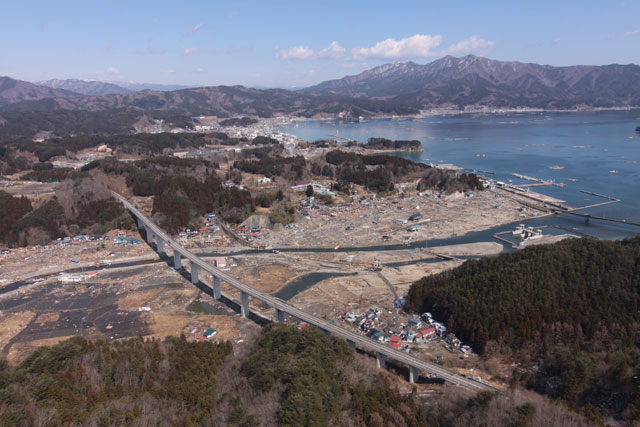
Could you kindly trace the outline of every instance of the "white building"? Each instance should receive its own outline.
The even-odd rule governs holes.
[[[268,184],[272,182],[270,178],[266,177],[261,177],[263,178],[258,178],[257,181],[258,184]]]

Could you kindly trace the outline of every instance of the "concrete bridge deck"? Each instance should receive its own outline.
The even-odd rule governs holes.
[[[345,339],[354,349],[358,347],[375,353],[379,368],[384,367],[386,359],[391,359],[406,365],[409,369],[409,381],[413,382],[418,379],[420,372],[424,372],[439,377],[448,382],[472,391],[497,390],[493,386],[471,379],[446,369],[440,366],[395,349],[354,332],[307,313],[280,299],[260,291],[223,272],[209,264],[179,244],[154,223],[125,198],[118,193],[112,192],[113,196],[122,203],[129,212],[135,217],[140,228],[145,227],[148,243],[152,244],[155,238],[157,251],[164,254],[168,246],[172,249],[174,258],[174,268],[178,269],[182,268],[182,258],[186,258],[189,262],[190,270],[193,283],[199,283],[199,271],[208,272],[212,277],[214,299],[220,299],[221,295],[220,283],[224,282],[239,291],[241,296],[240,306],[242,315],[247,316],[249,312],[249,297],[259,300],[275,309],[275,320],[279,322],[283,321],[286,314],[321,329],[327,333]]]

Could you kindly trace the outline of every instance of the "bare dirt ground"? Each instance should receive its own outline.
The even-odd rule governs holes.
[[[88,273],[98,270],[101,262],[109,263],[159,259],[156,253],[142,241],[141,236],[136,232],[114,230],[106,234],[109,240],[78,241],[68,246],[63,246],[61,242],[54,245],[32,246],[12,249],[11,253],[0,256],[0,277],[7,282],[27,279],[36,275],[54,274],[65,270],[77,268],[80,273]],[[129,244],[115,244],[113,239],[119,236],[138,239],[141,243],[133,245]],[[0,287],[4,286],[4,282],[0,282]]]
[[[260,236],[254,241],[268,248],[299,247],[355,247],[405,243],[409,242],[452,237],[540,215],[541,212],[523,205],[522,200],[510,193],[498,190],[488,190],[477,192],[470,196],[458,193],[440,198],[429,193],[408,193],[404,196],[377,197],[370,193],[360,190],[359,195],[347,197],[343,196],[337,198],[334,205],[323,208],[319,205],[298,209],[305,212],[305,216],[298,214],[298,220],[290,228],[277,232],[262,230]],[[413,221],[408,218],[420,215]]]
[[[23,312],[7,313],[3,313],[0,317],[0,321],[2,332],[0,335],[0,345],[3,349],[14,336],[15,336],[28,324],[32,321],[35,316],[35,313],[28,311],[21,311]]]
[[[546,244],[552,244],[567,238],[575,238],[576,236],[568,234],[561,235],[546,235],[539,239],[529,239],[523,242],[519,247],[526,247],[535,245]]]
[[[57,183],[46,183],[27,181],[0,181],[0,190],[1,190],[13,195],[23,195],[32,200],[37,200],[43,196],[53,194]]]
[[[95,275],[78,282],[66,283],[58,281],[58,276],[54,275],[25,289],[20,288],[13,292],[0,295],[0,353],[12,363],[19,363],[34,349],[41,345],[51,345],[75,335],[81,335],[89,339],[116,340],[139,336],[163,339],[167,336],[178,336],[182,334],[192,339],[204,339],[203,332],[212,327],[219,331],[213,340],[240,338],[259,327],[249,320],[238,315],[188,283],[182,276],[164,263],[101,270]],[[191,309],[193,302],[204,300],[211,310],[225,314],[213,314]]]
[[[382,308],[378,326],[399,325],[409,316],[394,306],[394,301],[407,293],[411,284],[422,277],[455,267],[464,261],[458,257],[493,255],[502,251],[502,244],[490,242],[413,249],[340,252],[333,247],[355,247],[406,243],[454,236],[541,214],[537,210],[526,207],[513,195],[498,191],[482,191],[469,196],[455,195],[441,198],[428,194],[411,194],[380,198],[366,192],[354,197],[339,198],[336,206],[307,210],[308,216],[298,213],[298,223],[281,231],[261,230],[256,240],[267,248],[300,247],[321,247],[332,249],[324,252],[268,252],[232,255],[225,268],[231,275],[258,289],[272,294],[310,273],[329,272],[352,275],[321,280],[296,294],[289,302],[307,311],[346,327],[354,327],[340,318],[345,313],[362,313],[373,306]],[[237,309],[217,302],[190,283],[156,255],[137,233],[125,233],[143,242],[137,245],[114,245],[113,239],[118,233],[112,232],[108,241],[81,242],[76,245],[22,248],[0,258],[0,353],[12,363],[20,362],[39,345],[51,345],[76,334],[91,339],[117,340],[138,336],[160,339],[183,334],[190,340],[206,339],[201,335],[210,327],[218,330],[213,340],[231,340],[238,344],[256,334],[259,325],[233,311]],[[466,370],[478,365],[475,357],[465,358],[438,339],[411,347],[412,353],[455,369]],[[235,243],[220,229],[209,233],[183,237],[182,241],[197,253],[222,253],[246,249]],[[2,288],[15,281],[42,276],[42,281],[2,294]],[[272,310],[252,302],[251,310],[272,319]],[[69,274],[80,279],[63,283],[57,272],[75,269]],[[223,285],[223,292],[236,302],[239,298],[237,292]],[[382,271],[371,271],[375,259],[383,265]],[[121,267],[104,269],[104,263],[121,263]],[[413,224],[418,231],[407,230]],[[408,220],[418,213],[420,218]],[[454,257],[445,261],[441,256]]]
[[[6,356],[8,362],[13,365],[19,364],[23,360],[36,349],[43,346],[52,346],[63,340],[71,338],[73,335],[63,336],[52,338],[36,340],[25,342],[20,342],[16,343],[11,347]]]
[[[244,282],[255,288],[268,293],[276,292],[285,283],[295,275],[295,269],[283,264],[272,264],[262,265],[256,262],[252,262],[247,257],[241,270],[236,270],[238,277],[243,277]]]
[[[497,255],[503,250],[503,246],[496,242],[477,242],[465,244],[446,246],[440,246],[433,249],[433,251],[443,255],[456,256],[476,256]]]

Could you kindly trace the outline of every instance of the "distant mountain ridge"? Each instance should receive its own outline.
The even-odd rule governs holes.
[[[63,80],[57,79],[53,79],[34,83],[37,85],[50,87],[56,89],[62,89],[82,95],[91,96],[101,96],[105,95],[130,93],[131,90],[108,82],[94,81],[75,79],[67,79]]]
[[[90,96],[99,96],[115,94],[123,94],[147,90],[160,91],[172,91],[197,87],[197,85],[185,85],[167,84],[145,83],[119,82],[111,82],[97,81],[78,79],[52,79],[48,80],[36,82],[34,84],[53,88],[66,90],[83,95]]]
[[[24,81],[16,80],[12,78],[4,76],[0,76],[0,108],[15,103],[27,101],[36,101],[47,98],[53,98],[68,99],[80,96],[78,94],[61,89],[56,89],[37,85]]]
[[[32,137],[42,131],[61,136],[76,134],[108,134],[133,132],[142,122],[149,123],[158,119],[174,127],[188,127],[194,124],[193,118],[199,116],[214,116],[225,118],[241,115],[267,118],[279,115],[293,115],[311,118],[333,118],[339,116],[347,120],[356,120],[360,117],[373,117],[381,115],[402,115],[415,114],[419,111],[406,105],[395,105],[387,101],[352,98],[333,95],[315,95],[279,89],[260,90],[237,86],[224,86],[193,88],[166,92],[148,90],[139,92],[98,96],[83,96],[67,91],[40,86],[7,78],[0,79],[0,138]]]
[[[558,67],[528,63],[498,61],[471,55],[460,58],[448,56],[424,65],[409,62],[382,65],[355,75],[329,81],[304,89],[305,93],[326,95],[337,94],[362,98],[381,99],[422,109],[445,107],[461,107],[473,105],[504,108],[524,107],[550,109],[599,108],[640,106],[640,66],[632,64],[628,65],[580,66]]]
[[[196,116],[215,116],[222,118],[237,116],[268,117],[287,115],[311,118],[337,118],[352,120],[381,116],[418,114],[421,110],[436,109],[462,110],[468,107],[495,108],[531,108],[553,110],[572,110],[619,107],[625,108],[640,107],[640,65],[573,66],[561,67],[515,62],[504,62],[470,55],[460,58],[448,56],[424,65],[411,62],[386,64],[356,75],[329,81],[302,90],[254,89],[241,86],[223,86],[188,88],[170,91],[148,90],[133,92],[109,83],[80,81],[46,82],[51,85],[94,94],[120,89],[123,93],[87,96],[59,88],[47,87],[0,76],[0,137],[30,136],[42,130],[60,134],[121,132],[125,129],[134,129],[138,120],[157,119],[180,126],[188,126]]]
[[[141,91],[145,90],[164,91],[171,91],[198,87],[198,85],[186,85],[168,84],[146,83],[137,83],[127,82],[115,81],[111,83],[127,89],[133,92]]]
[[[280,89],[259,90],[238,86],[216,86],[185,89],[166,92],[148,90],[140,92],[99,96],[79,96],[65,91],[64,96],[45,97],[41,99],[17,100],[2,109],[14,111],[41,111],[45,112],[57,110],[105,111],[114,109],[188,116],[208,115],[222,117],[230,117],[236,115],[244,115],[262,117],[271,117],[278,114],[289,114],[307,117],[326,114],[330,116],[347,111],[351,117],[365,116],[369,117],[380,114],[417,114],[417,110],[407,106],[395,106],[389,102],[381,100],[371,100],[337,96],[314,95]],[[0,100],[3,95],[0,89]]]

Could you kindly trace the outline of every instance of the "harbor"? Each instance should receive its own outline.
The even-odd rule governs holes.
[[[514,186],[519,187],[542,186],[557,186],[563,188],[567,185],[563,183],[557,183],[552,180],[544,180],[537,178],[532,177],[518,173],[512,173],[512,176],[521,179],[534,182],[534,184],[528,184],[516,185]]]

